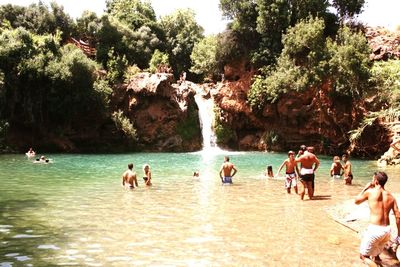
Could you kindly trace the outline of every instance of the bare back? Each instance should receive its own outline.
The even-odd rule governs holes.
[[[381,188],[374,187],[368,190],[368,202],[370,209],[370,223],[372,224],[385,226],[390,225],[389,214],[391,210],[395,210],[395,199],[392,194]]]
[[[296,159],[296,162],[300,162],[301,163],[301,167],[304,168],[308,169],[312,169],[314,164],[316,165],[316,169],[317,168],[319,164],[319,160],[317,158],[313,153],[307,152],[303,154],[303,155]]]
[[[223,164],[221,168],[225,177],[229,177],[233,176],[232,171],[233,170],[235,169],[234,164],[233,164],[230,162],[227,162],[223,163]]]
[[[128,183],[129,185],[134,186],[134,183],[136,183],[136,173],[130,170],[126,170],[128,171],[125,171],[123,175],[123,179],[124,183]]]

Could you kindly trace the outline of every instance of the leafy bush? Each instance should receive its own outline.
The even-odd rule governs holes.
[[[112,119],[114,122],[117,129],[123,132],[126,137],[131,140],[136,141],[137,141],[137,135],[136,130],[133,125],[130,121],[123,113],[123,111],[119,110],[117,111],[115,111],[112,115]]]
[[[388,61],[383,61],[375,62],[371,70],[371,82],[378,92],[374,91],[374,95],[379,96],[380,100],[389,104],[389,106],[396,107],[400,107],[400,60],[390,60]]]

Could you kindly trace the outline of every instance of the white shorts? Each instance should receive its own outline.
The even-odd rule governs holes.
[[[361,255],[372,256],[374,257],[378,255],[383,251],[384,247],[389,240],[390,238],[391,227],[389,226],[383,226],[370,224],[365,232],[361,242],[360,249],[360,253]]]
[[[291,188],[292,185],[293,187],[297,185],[296,177],[296,173],[289,173],[291,174],[286,173],[285,186],[287,188]]]

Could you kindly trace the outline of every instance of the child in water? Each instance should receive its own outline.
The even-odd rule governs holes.
[[[340,157],[338,156],[334,156],[332,165],[331,166],[330,173],[331,177],[337,179],[341,179],[343,167],[340,161]]]

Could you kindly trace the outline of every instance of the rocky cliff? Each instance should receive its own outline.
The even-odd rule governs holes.
[[[132,78],[128,84],[121,86],[115,90],[112,101],[113,109],[122,111],[130,120],[133,124],[138,136],[137,145],[138,149],[144,151],[195,151],[201,149],[201,134],[198,116],[198,109],[194,100],[194,91],[188,82],[183,82],[179,84],[173,84],[173,75],[166,73],[159,73],[155,74],[145,73],[139,73]]]

